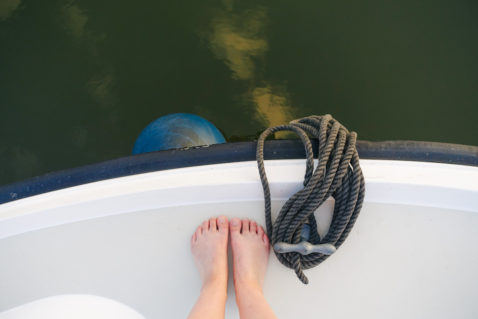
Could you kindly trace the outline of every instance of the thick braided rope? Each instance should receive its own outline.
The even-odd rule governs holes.
[[[322,116],[311,116],[292,121],[288,124],[269,128],[262,133],[258,140],[256,157],[265,199],[265,217],[267,232],[273,246],[279,242],[294,244],[300,243],[302,229],[305,223],[310,226],[310,236],[308,241],[313,244],[329,243],[338,248],[345,240],[353,226],[361,209],[365,191],[364,180],[360,166],[358,154],[355,146],[357,134],[348,130],[329,115]],[[264,157],[263,153],[265,139],[270,135],[279,131],[291,131],[298,135],[305,147],[306,157],[306,169],[304,181],[304,188],[291,196],[281,209],[276,220],[272,224],[271,215],[271,199],[269,186],[264,166]],[[282,264],[294,270],[299,279],[306,285],[309,281],[302,271],[316,266],[329,256],[318,253],[303,255],[295,252],[289,253],[276,253],[276,256]],[[317,226],[314,213],[325,200],[331,196],[335,199],[335,205],[332,221],[328,232],[325,237],[321,239],[317,231]],[[314,169],[314,162],[312,146],[309,136],[318,140],[318,166]]]

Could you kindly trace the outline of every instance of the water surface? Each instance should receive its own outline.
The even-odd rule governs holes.
[[[222,130],[228,140],[251,139],[264,128],[307,115],[330,113],[350,129],[358,132],[360,140],[421,140],[478,145],[478,2],[474,1],[324,1],[244,0],[204,1],[178,0],[170,1],[16,0],[0,0],[0,185],[45,173],[115,158],[130,154],[136,138],[144,127],[157,117],[173,112],[189,112],[205,117]]]

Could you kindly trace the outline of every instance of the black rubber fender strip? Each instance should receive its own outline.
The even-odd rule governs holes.
[[[232,162],[255,161],[257,141],[219,144],[181,149],[168,150],[128,156],[99,163],[51,173],[0,187],[0,204],[61,189],[118,177],[171,169]],[[478,146],[474,146],[428,142],[406,141],[385,141],[381,142],[357,141],[357,149],[361,159],[402,160],[478,166]],[[299,140],[271,140],[266,142],[264,154],[266,160],[277,159],[298,159],[306,157],[303,146]],[[317,153],[317,142],[313,140],[314,153]]]

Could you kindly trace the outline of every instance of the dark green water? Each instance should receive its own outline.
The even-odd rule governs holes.
[[[350,129],[358,132],[359,139],[376,140],[401,139],[434,141],[478,145],[478,1],[403,0],[399,1],[305,1],[275,0],[175,1],[49,0],[0,0],[0,185],[48,172],[130,155],[136,137],[147,124],[159,116],[176,112],[194,113],[209,119],[231,140],[254,135],[263,128],[306,115],[330,113]]]

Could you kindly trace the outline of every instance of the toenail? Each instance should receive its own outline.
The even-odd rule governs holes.
[[[231,221],[231,225],[234,226],[239,226],[240,222],[238,219],[232,219]]]
[[[224,224],[226,222],[226,218],[224,216],[220,216],[218,219],[218,221],[220,224]]]

